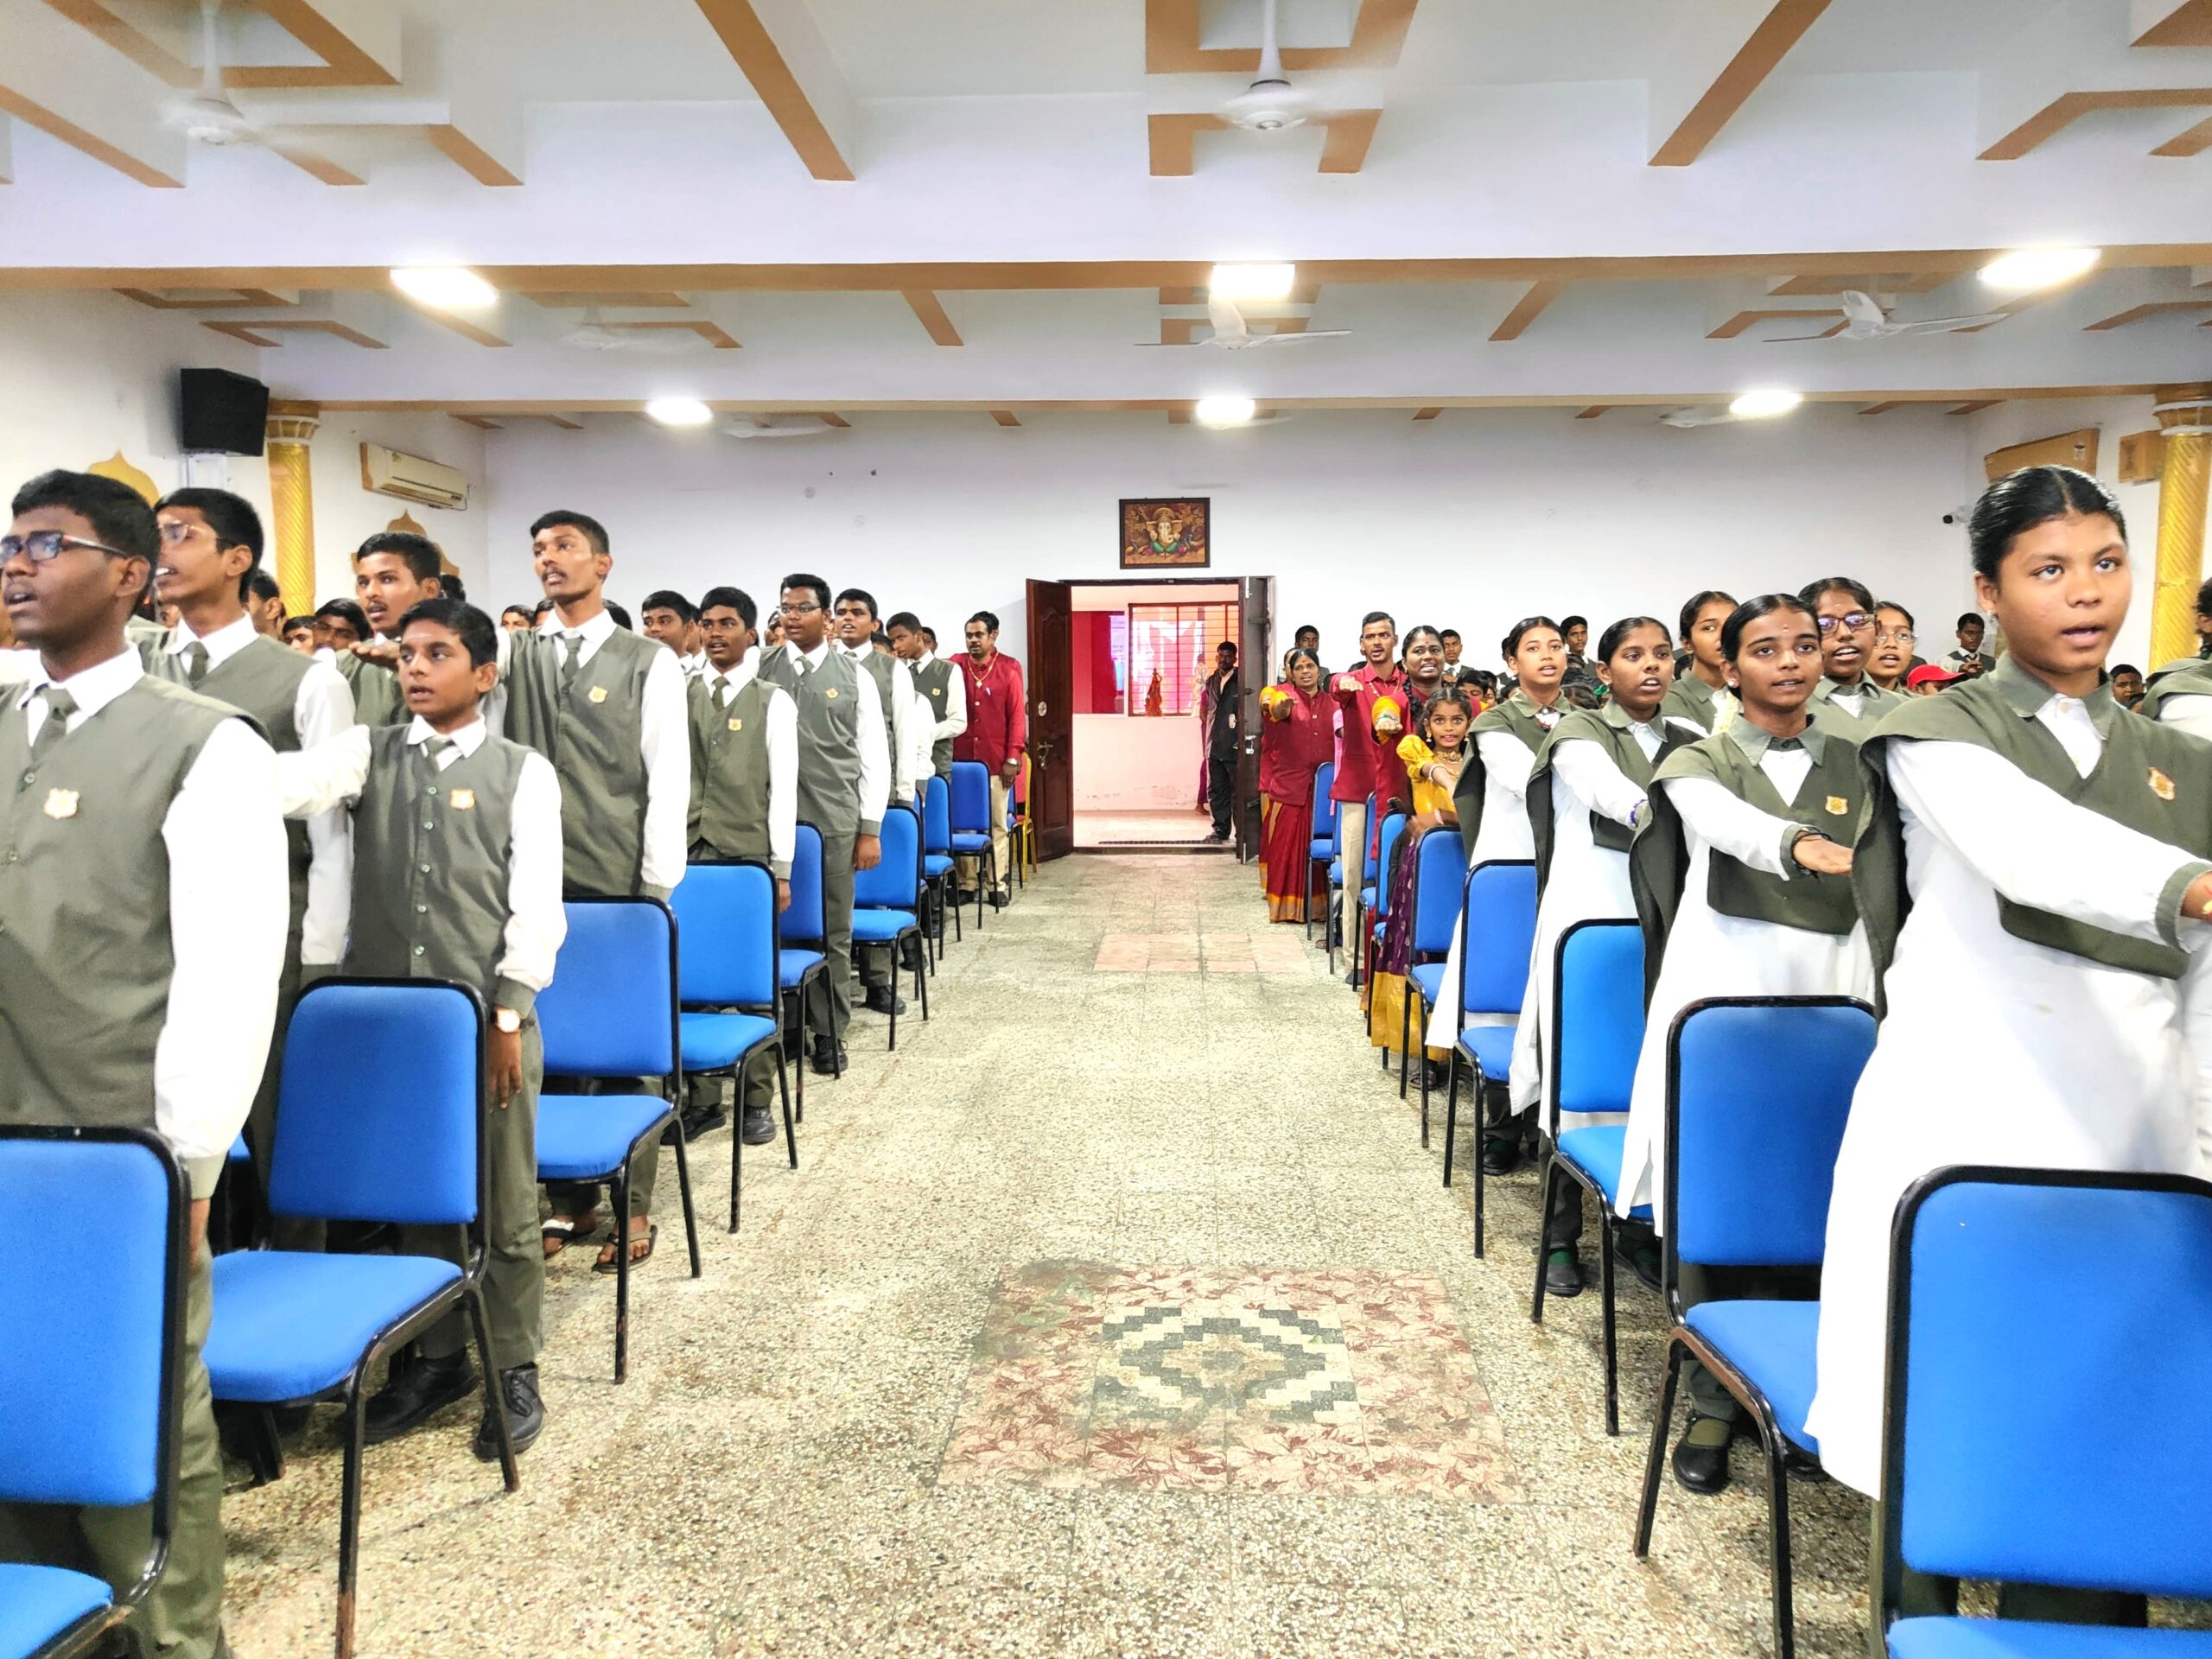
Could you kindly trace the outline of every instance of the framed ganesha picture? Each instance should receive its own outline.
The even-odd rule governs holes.
[[[1120,568],[1123,569],[1207,569],[1210,565],[1210,499],[1122,499],[1120,503]]]

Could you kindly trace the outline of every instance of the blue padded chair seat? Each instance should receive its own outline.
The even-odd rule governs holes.
[[[1341,858],[1337,858],[1331,861],[1326,872],[1326,878],[1329,884],[1333,887],[1341,887],[1343,879],[1343,869]]]
[[[950,840],[953,851],[960,853],[976,853],[985,850],[990,843],[990,838],[987,834],[969,832],[958,832],[951,835]]]
[[[1504,1083],[1509,1076],[1516,1027],[1511,1025],[1468,1027],[1462,1030],[1457,1046],[1479,1068],[1483,1077],[1492,1083]]]
[[[537,1171],[540,1180],[585,1179],[603,1177],[621,1166],[628,1158],[632,1146],[671,1109],[659,1096],[626,1095],[584,1096],[549,1093],[541,1096],[537,1135]]]
[[[361,1255],[276,1251],[233,1251],[215,1258],[213,1271],[213,1316],[203,1356],[217,1400],[272,1404],[313,1396],[349,1376],[378,1332],[462,1276],[460,1268],[442,1260],[415,1255]]]
[[[795,989],[806,973],[823,964],[826,959],[821,951],[785,948],[780,950],[779,956],[779,976],[780,988]]]
[[[777,1022],[763,1016],[734,1013],[686,1012],[680,1014],[680,1047],[682,1065],[686,1072],[709,1071],[733,1065],[756,1045],[776,1036]]]
[[[954,868],[954,861],[950,856],[940,854],[925,854],[924,860],[925,877],[933,879],[950,874]]]
[[[855,944],[882,944],[895,941],[902,933],[918,927],[916,916],[912,911],[856,908],[853,913],[852,937]]]
[[[1683,1323],[1724,1353],[1768,1399],[1782,1432],[1800,1447],[1816,1452],[1818,1444],[1804,1429],[1814,1393],[1819,1302],[1813,1300],[1730,1300],[1707,1301],[1689,1308]]]
[[[1571,1129],[1557,1137],[1556,1150],[1598,1182],[1609,1205],[1618,1198],[1624,1157],[1625,1125],[1607,1125]],[[1637,1207],[1632,1213],[1636,1219],[1649,1220],[1651,1213],[1649,1205]]]
[[[1420,991],[1426,1005],[1431,1007],[1437,1007],[1441,998],[1443,980],[1447,964],[1443,963],[1416,963],[1409,969],[1407,977]]]
[[[1893,1659],[2202,1659],[2212,1653],[2212,1630],[2113,1628],[1985,1618],[1927,1617],[1900,1619],[1888,1631],[1888,1650]]]
[[[54,1637],[87,1615],[112,1605],[110,1586],[103,1580],[65,1568],[0,1562],[0,1659],[12,1659],[35,1652]]]
[[[1370,911],[1376,908],[1377,888],[1373,885],[1367,885],[1360,890],[1359,902],[1363,909]]]
[[[1332,858],[1335,851],[1333,837],[1319,837],[1312,840],[1308,855],[1313,861]]]

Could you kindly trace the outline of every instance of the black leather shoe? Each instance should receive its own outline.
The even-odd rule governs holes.
[[[810,1062],[815,1076],[835,1077],[842,1069],[846,1058],[846,1051],[842,1044],[833,1044],[830,1039],[817,1037]]]
[[[898,997],[891,986],[887,984],[868,988],[863,1005],[870,1011],[888,1015],[893,1013],[903,1014],[906,1011],[906,1005],[903,998]]]
[[[1423,1062],[1425,1080],[1431,1091],[1446,1089],[1448,1085],[1448,1063],[1432,1060]]]
[[[1675,1480],[1687,1490],[1698,1495],[1714,1495],[1725,1491],[1730,1483],[1728,1454],[1734,1426],[1724,1420],[1693,1414],[1682,1438],[1674,1450],[1671,1461]]]
[[[775,1128],[771,1111],[766,1107],[748,1107],[744,1109],[740,1136],[746,1146],[757,1146],[771,1142],[775,1137]]]
[[[719,1105],[687,1109],[682,1116],[683,1134],[687,1141],[696,1141],[705,1135],[724,1128],[729,1121],[728,1111]]]
[[[537,1367],[533,1363],[507,1369],[499,1372],[498,1393],[505,1410],[512,1449],[518,1456],[530,1448],[543,1430],[546,1415],[537,1385]],[[487,1407],[472,1445],[474,1456],[486,1463],[498,1461],[497,1427]]]
[[[972,906],[977,902],[978,894],[976,889],[963,888],[956,892],[955,903],[957,906],[963,907]]]
[[[1510,1173],[1520,1166],[1521,1160],[1520,1141],[1517,1135],[1493,1135],[1484,1136],[1480,1154],[1481,1168],[1485,1175],[1500,1176]]]
[[[1545,1282],[1547,1297],[1570,1299],[1580,1295],[1583,1288],[1582,1273],[1578,1256],[1572,1249],[1553,1249],[1548,1253],[1545,1268]]]
[[[465,1353],[434,1358],[415,1355],[403,1368],[397,1363],[385,1389],[371,1399],[365,1408],[364,1440],[366,1446],[384,1443],[411,1429],[439,1410],[467,1396],[476,1387],[476,1377]]]
[[[925,967],[924,942],[919,936],[907,938],[901,949],[901,966],[910,972]]]
[[[1011,902],[1010,894],[1003,891],[995,891],[988,895],[988,901],[993,909],[1002,910],[1009,906]]]
[[[1623,1229],[1616,1236],[1615,1259],[1625,1266],[1649,1289],[1659,1290],[1662,1281],[1662,1267],[1659,1249],[1655,1239],[1649,1234]]]

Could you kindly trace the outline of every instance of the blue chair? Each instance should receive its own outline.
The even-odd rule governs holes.
[[[1341,820],[1339,817],[1333,839],[1337,855],[1327,870],[1327,892],[1331,913],[1334,913],[1338,896],[1346,886]],[[1340,940],[1357,969],[1359,957],[1358,938],[1359,915],[1357,906],[1352,918],[1352,930]],[[1376,797],[1371,792],[1366,799],[1362,836],[1369,835],[1376,821]],[[1363,847],[1362,860],[1362,892],[1374,880],[1375,860],[1366,857]],[[1333,946],[1330,948],[1327,959],[1329,970],[1333,976]],[[1325,939],[1335,937],[1325,932]]]
[[[681,1113],[683,1070],[676,925],[669,906],[651,898],[582,898],[566,901],[568,932],[558,954],[554,981],[537,999],[547,1078],[661,1078],[660,1094],[542,1093],[539,1105],[537,1173],[540,1182],[607,1182],[616,1217],[615,1381],[627,1379],[630,1161],[640,1147],[655,1147],[671,1124],[692,1278],[702,1273]]]
[[[1340,825],[1337,805],[1332,795],[1336,769],[1333,762],[1325,762],[1319,768],[1314,779],[1311,804],[1309,853],[1305,887],[1306,906],[1305,936],[1310,940],[1315,918],[1315,888],[1317,874],[1325,884],[1326,868],[1340,854]]]
[[[999,879],[994,841],[990,833],[990,772],[981,762],[956,760],[952,764],[948,801],[949,847],[952,855],[978,858],[983,865],[976,887],[979,931],[982,925],[986,891],[995,891]]]
[[[164,1566],[172,1534],[181,1413],[188,1198],[183,1174],[162,1141],[145,1130],[0,1126],[0,1203],[46,1219],[0,1257],[0,1319],[22,1338],[0,1346],[0,1503],[151,1507],[151,1544],[137,1576],[118,1598],[105,1580],[60,1567],[0,1561],[0,1656],[59,1659],[93,1651],[151,1589]]]
[[[957,938],[961,921],[951,901],[955,868],[951,850],[949,804],[950,791],[946,780],[932,775],[925,787],[923,801],[923,878],[930,893],[934,946],[938,960],[943,957],[946,917],[950,911]]]
[[[1466,872],[1465,843],[1457,833],[1425,835],[1418,845],[1409,903],[1411,931],[1406,995],[1402,1000],[1399,1084],[1402,1101],[1408,1094],[1409,1057],[1414,1046],[1425,1046],[1427,1013],[1443,1001],[1446,961],[1457,925]],[[1426,1052],[1421,1072],[1421,1145],[1428,1145],[1430,1090]],[[1420,1003],[1422,1039],[1417,1042],[1414,1033],[1414,1005]]]
[[[1900,1202],[1892,1234],[1878,1594],[1882,1628],[1893,1659],[2035,1659],[2079,1655],[2107,1659],[2201,1659],[2212,1650],[2212,1632],[1901,1615],[1902,1572],[2121,1594],[2212,1599],[2212,1530],[2204,1524],[2212,1473],[2212,1184],[2180,1176],[1959,1166],[1926,1176]],[[2083,1422],[2084,1407],[2111,1411],[2113,1421]]]
[[[1647,1555],[1683,1357],[1694,1356],[1741,1405],[1757,1427],[1767,1464],[1773,1613],[1777,1659],[1792,1659],[1794,1627],[1785,1448],[1817,1454],[1803,1423],[1814,1394],[1817,1300],[1711,1299],[1683,1309],[1681,1264],[1716,1270],[1817,1269],[1822,1259],[1834,1168],[1856,1085],[1875,1040],[1875,1016],[1865,1003],[1844,997],[1714,998],[1691,1004],[1676,1017],[1668,1036],[1662,1286],[1674,1319],[1640,1503],[1634,1553]],[[1788,1055],[1790,1087],[1773,1087],[1775,1056]]]
[[[692,862],[671,899],[677,928],[681,1058],[685,1077],[726,1076],[739,1081],[753,1054],[773,1047],[790,1167],[798,1167],[789,1070],[782,1039],[775,879],[767,865],[757,861]],[[738,1230],[743,1139],[741,1131],[733,1137],[729,1231]]]
[[[1464,920],[1459,985],[1460,1027],[1448,1065],[1443,1181],[1450,1186],[1456,1139],[1457,1103],[1462,1061],[1468,1066],[1478,1130],[1484,1089],[1506,1086],[1516,1031],[1514,1023],[1466,1026],[1467,1014],[1518,1014],[1525,995],[1534,947],[1538,893],[1533,860],[1486,861],[1468,872],[1460,910]],[[1475,1254],[1484,1254],[1484,1177],[1477,1157],[1473,1211]]]
[[[828,1028],[826,991],[820,985],[826,976],[825,910],[823,881],[823,839],[818,827],[801,821],[796,827],[794,858],[789,880],[792,902],[779,919],[779,987],[783,1000],[782,1020],[787,1046],[795,1040],[799,1052],[800,1080],[797,1111],[798,1120],[804,1122],[805,1048],[810,1007],[818,1001],[823,1010],[823,1030]],[[833,1080],[842,1076],[842,1064],[834,1066]]]
[[[520,1484],[490,1348],[480,1283],[485,1262],[486,1067],[484,1006],[470,988],[436,980],[379,981],[346,976],[321,980],[302,993],[287,1027],[271,1153],[269,1198],[274,1213],[324,1220],[461,1226],[466,1230],[465,1265],[428,1255],[234,1250],[213,1262],[213,1313],[203,1357],[215,1401],[254,1406],[270,1444],[266,1414],[275,1407],[335,1398],[346,1410],[340,1521],[337,1653],[353,1651],[367,1379],[377,1361],[461,1306],[467,1310],[481,1365],[486,1411],[495,1426],[505,1491]]]
[[[1625,1125],[1575,1125],[1578,1118],[1628,1113],[1644,1026],[1643,938],[1639,923],[1631,920],[1585,920],[1567,928],[1558,941],[1551,1007],[1552,1033],[1540,1134],[1539,1228],[1531,1319],[1541,1324],[1545,1297],[1546,1236],[1557,1183],[1563,1178],[1575,1182],[1595,1198],[1599,1217],[1599,1247],[1606,1433],[1618,1434],[1618,1381],[1613,1259],[1617,1224],[1614,1211],[1625,1154]],[[1635,1210],[1637,1219],[1649,1220],[1649,1205]]]
[[[1363,912],[1361,938],[1363,957],[1354,958],[1362,967],[1362,983],[1370,981],[1374,963],[1389,919],[1389,892],[1397,858],[1399,846],[1409,820],[1405,813],[1393,812],[1384,818],[1374,840],[1375,857],[1369,861],[1369,882],[1360,895]],[[1387,1071],[1389,1055],[1386,1048],[1380,1052],[1380,1063]]]
[[[894,992],[889,1031],[889,1049],[895,1051],[897,1020],[895,993],[901,951],[907,938],[919,938],[920,825],[912,810],[896,804],[886,810],[880,826],[880,860],[873,870],[855,871],[852,942],[856,951],[863,945],[887,946],[892,953],[891,978]],[[914,969],[915,986],[925,1020],[930,1019],[926,977],[918,963]]]

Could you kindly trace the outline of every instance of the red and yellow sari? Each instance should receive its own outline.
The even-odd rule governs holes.
[[[1311,845],[1313,836],[1312,805],[1315,773],[1334,754],[1333,702],[1319,691],[1309,696],[1287,682],[1263,690],[1259,785],[1262,823],[1262,875],[1272,923],[1301,923],[1306,919]],[[1287,718],[1274,718],[1275,711],[1287,708]]]

